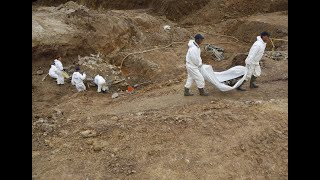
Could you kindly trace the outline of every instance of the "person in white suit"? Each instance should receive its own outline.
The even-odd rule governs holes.
[[[49,68],[49,73],[48,73],[50,77],[54,78],[55,79],[59,78],[58,77],[58,70],[55,65],[56,64],[52,63],[50,69]]]
[[[83,80],[85,80],[86,76],[85,72],[84,74],[83,72],[83,76],[80,72],[79,73],[80,69],[79,67],[76,67],[76,72],[73,73],[71,81],[72,85],[75,85],[77,90],[78,90],[78,92],[84,91],[86,90],[86,86],[84,85]]]
[[[59,55],[54,61],[54,63],[57,69],[57,73],[58,77],[57,78],[57,84],[59,85],[63,85],[64,83],[64,78],[63,73],[62,75],[64,68],[63,70],[63,66],[61,62],[61,58]]]
[[[98,75],[96,75],[94,79],[94,83],[98,86],[97,91],[99,94],[101,91],[101,89],[104,94],[108,89],[106,82],[106,81],[102,76]]]
[[[202,60],[200,55],[201,51],[199,46],[203,41],[204,37],[200,34],[195,35],[195,40],[190,40],[188,44],[189,49],[186,55],[186,67],[188,76],[184,88],[184,96],[190,96],[194,95],[190,92],[190,88],[193,82],[194,81],[195,81],[201,96],[208,96],[208,93],[204,91],[205,83],[205,82],[204,78],[200,72],[199,68],[201,68],[202,64]]]
[[[269,41],[270,34],[267,32],[265,31],[261,33],[260,36],[257,36],[257,40],[255,42],[252,46],[247,57],[245,61],[247,70],[248,70],[245,80],[237,89],[238,90],[243,91],[247,91],[242,86],[246,81],[250,80],[250,88],[258,88],[258,85],[256,85],[256,78],[260,76],[261,74],[261,70],[260,65],[259,63],[263,56],[266,46],[268,39]]]

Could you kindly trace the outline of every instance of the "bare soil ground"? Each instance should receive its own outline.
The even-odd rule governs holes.
[[[221,92],[207,82],[206,87],[211,96],[205,97],[199,96],[195,84],[191,90],[196,94],[191,97],[183,97],[183,88],[187,74],[184,66],[188,37],[200,32],[206,37],[205,42],[215,44],[224,48],[226,59],[219,62],[212,60],[208,52],[202,51],[202,58],[205,64],[211,64],[216,71],[223,71],[238,63],[243,63],[245,56],[235,59],[238,54],[247,52],[254,41],[255,33],[260,32],[263,27],[275,33],[275,38],[287,38],[287,15],[284,7],[277,8],[272,5],[267,6],[270,13],[256,14],[264,9],[254,8],[250,15],[239,13],[222,21],[196,25],[184,19],[184,13],[177,21],[158,14],[171,8],[162,4],[163,9],[153,12],[148,9],[139,9],[138,4],[132,3],[132,10],[94,10],[73,12],[63,8],[58,10],[53,7],[33,6],[32,113],[32,179],[39,179],[258,179],[288,179],[288,60],[277,61],[264,57],[261,63],[262,75],[257,80],[260,87],[252,90],[245,83],[246,92],[235,91]],[[186,42],[167,48],[130,56],[125,61],[122,71],[127,83],[132,85],[148,81],[152,83],[139,86],[132,95],[115,89],[106,94],[98,94],[95,87],[91,87],[85,92],[80,93],[67,81],[65,85],[59,87],[52,78],[47,77],[45,81],[41,80],[48,70],[53,57],[62,52],[64,66],[74,65],[78,60],[78,55],[87,56],[101,52],[106,63],[118,66],[127,53],[169,45],[171,36],[176,41]],[[278,42],[275,49],[287,51],[287,42]],[[162,26],[168,24],[172,26],[173,35],[164,32]],[[218,36],[214,34],[234,35],[240,42],[234,43],[234,39]],[[203,12],[213,5],[213,1],[203,3]],[[200,10],[189,15],[196,19],[202,14]],[[223,5],[226,9],[232,7],[236,1]],[[118,91],[119,97],[112,100],[111,95]],[[44,74],[38,75],[37,70],[43,70]],[[88,24],[83,21],[90,16]],[[266,50],[271,50],[270,44]]]

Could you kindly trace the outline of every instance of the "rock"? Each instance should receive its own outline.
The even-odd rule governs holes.
[[[62,117],[63,116],[63,112],[60,110],[56,110],[56,113],[57,117]]]
[[[275,102],[275,99],[270,99],[270,102]]]
[[[119,97],[119,94],[117,93],[113,93],[112,96],[113,99]]]
[[[169,25],[165,25],[164,27],[163,25],[163,29],[168,32],[171,28]]]
[[[101,151],[102,149],[102,147],[98,145],[93,145],[93,150],[96,151]]]
[[[63,135],[68,135],[70,133],[66,130],[62,130],[59,132]]]
[[[261,104],[262,104],[262,101],[258,100],[260,101],[256,101],[255,104],[258,104],[256,105]]]
[[[50,142],[50,140],[48,139],[46,139],[44,140],[45,144],[49,144]]]
[[[56,113],[52,114],[52,119],[55,120],[57,119],[57,115],[55,114]]]
[[[99,141],[95,141],[94,143],[93,141],[93,150],[96,151],[101,151],[104,147],[104,143]]]
[[[35,73],[38,75],[42,75],[43,74],[43,70],[39,70]]]
[[[228,14],[226,14],[225,13],[224,18],[230,18],[232,17]]]
[[[111,120],[118,120],[118,117],[117,116],[113,116],[112,118],[111,116]]]
[[[246,150],[244,146],[245,145],[240,145],[240,149],[244,152]]]
[[[253,102],[249,100],[244,102],[246,103],[244,104],[251,104]]]
[[[85,130],[87,131],[82,131],[81,133],[82,137],[86,138],[91,137],[93,137],[97,135],[97,133],[93,130]]]
[[[89,145],[93,145],[93,140],[88,140],[87,143]]]
[[[51,154],[55,154],[59,152],[60,150],[61,149],[56,149],[52,151],[51,150]]]
[[[32,124],[35,125],[42,123],[46,123],[48,121],[42,118],[38,118],[40,119]]]
[[[47,123],[43,123],[41,127],[41,128],[44,132],[49,133],[53,132],[53,125]]]

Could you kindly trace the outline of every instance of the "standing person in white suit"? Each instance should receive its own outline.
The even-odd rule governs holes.
[[[73,73],[71,83],[76,86],[76,88],[78,91],[79,92],[86,90],[86,86],[84,85],[83,80],[85,80],[86,76],[85,72],[84,74],[83,72],[83,76],[80,72],[79,73],[80,69],[79,67],[76,67],[76,72]]]
[[[195,35],[195,40],[190,40],[188,44],[189,49],[186,55],[186,67],[188,75],[185,86],[184,87],[184,96],[193,96],[193,95],[189,90],[193,82],[194,81],[195,81],[201,96],[208,96],[208,93],[204,91],[205,83],[204,78],[200,72],[199,68],[201,68],[202,64],[202,60],[200,56],[201,52],[199,45],[203,42],[204,37],[200,34]]]
[[[269,33],[264,31],[259,35],[261,36],[257,36],[257,41],[253,44],[245,61],[247,70],[248,70],[245,80],[237,89],[238,90],[242,91],[246,91],[246,89],[242,88],[242,86],[246,81],[250,80],[250,88],[258,88],[258,85],[256,85],[256,78],[260,76],[261,74],[261,69],[259,63],[262,58],[263,55],[266,47],[267,42],[269,39],[270,35]]]
[[[96,75],[94,79],[94,83],[98,86],[97,92],[100,93],[102,89],[102,91],[104,94],[108,89],[106,82],[106,81],[102,76],[98,75]]]
[[[54,61],[54,63],[57,69],[57,76],[58,74],[57,83],[59,85],[63,85],[64,83],[64,78],[63,73],[62,75],[64,68],[63,70],[63,66],[61,62],[61,58],[59,55]]]

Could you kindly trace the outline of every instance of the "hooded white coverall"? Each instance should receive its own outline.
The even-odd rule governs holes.
[[[252,75],[256,77],[260,76],[261,74],[261,69],[259,63],[260,59],[261,60],[264,53],[266,47],[266,43],[264,42],[260,36],[257,36],[257,41],[253,44],[245,61],[248,72],[245,80],[250,80]]]
[[[72,85],[75,85],[77,90],[78,90],[78,92],[86,90],[86,86],[84,85],[83,81],[86,77],[86,75],[84,72],[82,76],[79,72],[74,72],[72,76],[72,80],[71,81]]]
[[[59,78],[58,77],[58,70],[55,65],[51,65],[51,68],[49,69],[49,73],[48,73],[50,77],[54,78],[55,79]]]
[[[102,76],[98,75],[96,77],[95,75],[94,82],[98,87],[97,92],[101,92],[101,90],[102,88],[102,91],[106,91],[108,88],[105,80]]]
[[[63,65],[62,65],[61,61],[60,61],[56,59],[55,58],[54,62],[57,69],[57,73],[58,77],[57,80],[57,84],[64,84],[64,76],[62,74],[63,69]]]
[[[202,60],[200,56],[201,51],[199,46],[194,40],[190,40],[188,44],[189,48],[186,57],[186,67],[188,75],[187,80],[185,86],[186,88],[190,89],[191,86],[193,82],[193,80],[195,81],[198,88],[204,88],[205,84],[204,78],[200,72],[199,68],[202,66]]]

